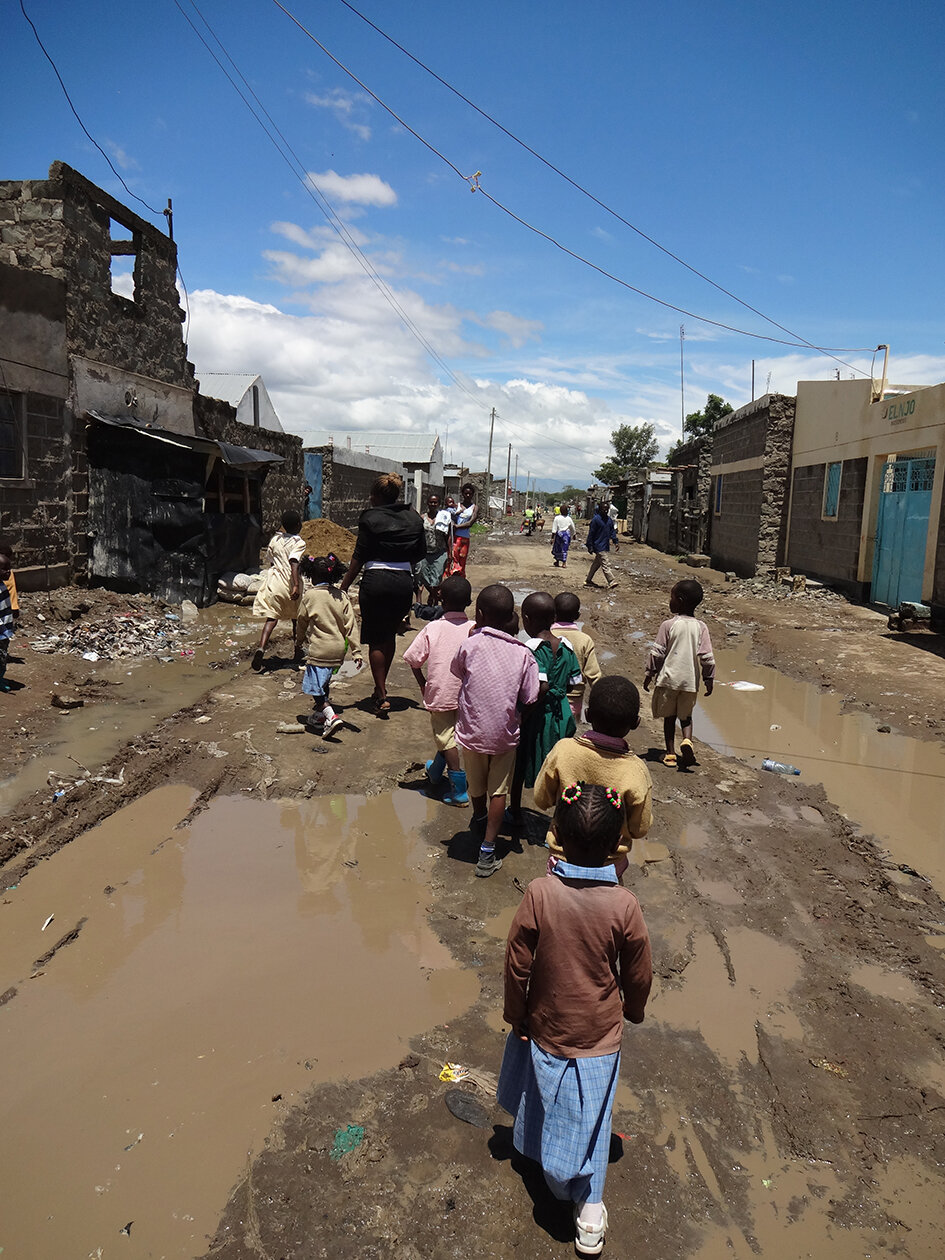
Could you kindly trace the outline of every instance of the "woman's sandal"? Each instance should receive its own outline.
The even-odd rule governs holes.
[[[374,711],[376,715],[381,715],[388,714],[391,708],[389,700],[385,697],[381,697],[375,693],[373,698],[374,704]]]
[[[673,753],[665,753],[662,759],[662,764],[673,769],[677,764],[677,756]]]

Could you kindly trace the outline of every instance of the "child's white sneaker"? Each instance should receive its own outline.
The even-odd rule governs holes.
[[[343,724],[343,720],[338,714],[333,714],[330,718],[326,720],[321,732],[324,738],[326,738],[339,729]]]
[[[597,1256],[603,1251],[605,1233],[607,1228],[608,1218],[606,1207],[602,1204],[602,1218],[600,1224],[592,1225],[582,1222],[579,1216],[579,1207],[575,1204],[574,1213],[576,1234],[575,1241],[575,1249],[579,1255],[590,1256]]]

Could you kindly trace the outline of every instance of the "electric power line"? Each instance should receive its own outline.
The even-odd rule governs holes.
[[[551,243],[571,257],[624,287],[657,304],[705,323],[740,335],[797,348],[807,348],[823,354],[853,371],[865,375],[861,370],[835,356],[833,348],[821,347],[801,337],[740,299],[661,245],[621,216],[540,155],[416,58],[379,28],[365,18],[366,22],[445,86],[561,177],[658,248],[705,281],[768,322],[788,333],[795,340],[786,340],[750,331],[702,316],[657,297],[623,280],[570,249],[517,215],[496,198],[485,192],[480,183],[481,171],[467,177],[451,160],[411,126],[347,66],[331,53],[325,45],[279,0],[273,0],[274,4],[340,69],[403,127],[475,191],[483,192],[490,201],[521,225]],[[841,348],[839,353],[870,352],[868,348]],[[359,17],[363,16],[346,0],[341,1]]]

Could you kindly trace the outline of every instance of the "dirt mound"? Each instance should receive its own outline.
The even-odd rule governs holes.
[[[306,544],[308,555],[321,556],[333,553],[347,564],[350,560],[354,549],[356,538],[351,531],[325,518],[303,521],[300,533]]]

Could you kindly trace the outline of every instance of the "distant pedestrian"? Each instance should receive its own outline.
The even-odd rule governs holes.
[[[448,568],[449,575],[465,576],[466,565],[470,546],[471,528],[478,520],[479,512],[476,501],[476,487],[471,483],[467,483],[461,487],[461,504],[454,517],[452,553]]]
[[[557,742],[574,734],[576,725],[567,697],[568,689],[581,681],[581,672],[577,658],[567,639],[550,633],[554,617],[554,600],[547,592],[533,592],[522,603],[522,623],[528,638],[526,645],[537,661],[540,687],[536,702],[523,710],[520,742],[512,781],[509,821],[516,826],[523,822],[521,808],[523,787],[532,787],[544,760]]]
[[[359,594],[362,642],[367,644],[374,685],[373,703],[375,714],[385,718],[391,709],[387,694],[387,678],[394,656],[397,634],[410,610],[413,594],[413,564],[426,556],[423,521],[418,512],[399,498],[404,481],[398,474],[384,473],[376,478],[371,490],[370,507],[361,513],[353,557],[338,589],[345,593],[363,568]]]
[[[358,669],[364,664],[353,607],[347,595],[334,588],[343,575],[344,567],[337,557],[330,555],[326,557],[304,557],[299,565],[300,577],[306,580],[298,611],[296,649],[305,656],[306,666],[302,684],[303,693],[313,698],[313,712],[308,723],[315,733],[327,738],[343,724],[329,702],[330,681],[350,651]]]
[[[703,588],[697,580],[687,579],[675,584],[670,593],[670,610],[675,616],[661,624],[650,654],[643,686],[647,692],[654,679],[656,684],[652,699],[652,716],[663,719],[665,750],[663,764],[676,767],[675,728],[678,719],[682,732],[679,761],[684,768],[692,765],[696,760],[692,742],[692,717],[697,698],[701,673],[707,698],[712,694],[715,675],[715,662],[708,629],[704,622],[696,619],[694,614],[703,597]]]
[[[419,586],[428,592],[427,605],[437,605],[440,600],[439,592],[452,543],[453,516],[448,508],[441,508],[439,496],[432,494],[428,498],[426,512],[423,517],[423,522],[426,552],[425,558],[416,565],[415,574]]]
[[[593,558],[584,583],[589,586],[597,585],[592,580],[599,567],[609,587],[614,590],[618,585],[609,557],[610,543],[614,543],[614,550],[620,549],[615,526],[609,515],[606,503],[600,502],[590,523],[585,546]]]
[[[426,762],[426,773],[431,785],[441,784],[448,773],[448,789],[442,799],[448,804],[465,805],[468,801],[466,773],[462,770],[455,735],[458,702],[461,683],[451,669],[452,660],[475,626],[465,614],[473,596],[467,579],[455,575],[442,581],[441,592],[444,612],[441,618],[426,625],[404,652],[404,660],[410,667],[420,688],[424,706],[430,714],[435,750],[434,757]]]
[[[495,583],[481,591],[476,603],[476,630],[460,646],[450,668],[461,684],[457,705],[456,740],[463,752],[475,827],[485,828],[475,875],[489,878],[503,863],[495,854],[496,838],[503,820],[520,734],[520,707],[534,703],[539,693],[538,665],[526,645],[506,632],[514,616],[514,599],[511,589]]]
[[[558,1200],[573,1203],[576,1252],[587,1257],[601,1254],[608,1222],[603,1193],[610,1153],[612,1113],[619,1074],[623,1020],[641,1024],[652,982],[652,962],[648,931],[636,896],[618,884],[611,857],[624,824],[624,808],[618,791],[576,782],[565,789],[554,814],[554,829],[565,854],[552,875],[531,881],[511,925],[506,949],[504,1019],[510,1025],[497,1092],[498,1103],[514,1117],[513,1142],[517,1151],[540,1164],[548,1187]]]
[[[576,528],[569,510],[569,505],[564,504],[556,511],[552,525],[552,553],[555,567],[566,567],[569,549],[570,545],[576,534]]]
[[[552,633],[559,637],[567,638],[578,659],[582,676],[579,682],[568,688],[568,699],[576,723],[580,723],[585,688],[592,688],[601,676],[602,672],[597,656],[594,641],[583,626],[579,627],[577,622],[581,612],[580,598],[574,592],[563,592],[554,597],[555,619],[551,627]]]
[[[252,669],[258,672],[263,666],[266,646],[279,620],[292,620],[294,639],[300,592],[299,563],[305,552],[305,543],[299,534],[301,526],[301,514],[290,508],[281,515],[282,528],[270,541],[268,549],[269,566],[262,585],[254,600],[253,616],[265,618],[258,647],[252,658]]]

